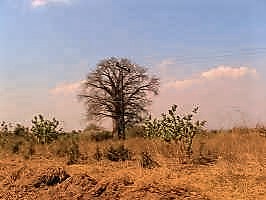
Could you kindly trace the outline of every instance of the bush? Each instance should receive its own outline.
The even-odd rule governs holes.
[[[2,121],[0,125],[0,132],[2,136],[3,134],[6,135],[9,133],[10,133],[10,129],[12,128],[12,124],[4,121]]]
[[[93,156],[95,160],[96,159],[98,161],[102,160],[103,156],[103,154],[100,149],[98,145],[96,148],[96,151]]]
[[[193,139],[195,135],[202,132],[205,125],[207,121],[193,121],[194,114],[197,114],[199,108],[198,106],[194,107],[191,113],[183,115],[177,115],[177,106],[173,105],[171,109],[169,110],[167,114],[162,114],[162,117],[160,119],[156,119],[151,120],[151,116],[145,123],[145,135],[148,137],[159,137],[163,139],[168,142],[170,142],[173,140],[177,142],[180,141],[184,145],[186,157],[190,158],[192,154],[192,145]]]
[[[16,124],[16,126],[15,126],[13,131],[14,135],[19,136],[27,137],[29,133],[29,129],[20,124]]]
[[[29,129],[19,124],[14,125],[11,123],[9,123],[4,121],[0,123],[0,149],[4,151],[7,151],[11,153],[17,154],[22,153],[23,155],[25,151],[25,147],[31,142],[33,138],[29,131]]]
[[[33,133],[37,140],[37,143],[43,144],[47,144],[57,139],[60,134],[63,134],[63,129],[59,127],[59,121],[54,118],[51,120],[46,120],[42,115],[38,115],[37,117],[36,115],[32,121],[32,123],[33,125],[31,129],[32,133]]]
[[[13,143],[13,144],[11,148],[12,148],[12,153],[17,154],[18,154],[20,150],[20,146],[24,143],[21,141],[20,141]]]
[[[78,162],[80,156],[79,143],[79,139],[78,135],[74,135],[70,133],[64,135],[62,135],[58,138],[56,142],[53,144],[55,148],[55,154],[58,156],[67,158],[67,164],[74,164]]]
[[[266,137],[266,127],[263,125],[257,124],[256,126],[256,130],[259,134],[260,136],[265,137]]]
[[[141,154],[141,158],[140,163],[141,167],[151,169],[155,167],[158,167],[159,165],[152,157],[148,152],[142,152]]]
[[[72,129],[71,134],[75,135],[80,134],[83,132],[80,130],[73,130]]]
[[[82,131],[85,132],[97,132],[102,130],[102,127],[100,127],[95,124],[90,124]]]
[[[96,132],[92,134],[91,133],[91,137],[90,135],[92,141],[94,141],[98,142],[110,139],[114,138],[113,137],[112,133],[109,131],[107,131],[103,130],[105,131]]]
[[[23,155],[24,159],[29,159],[35,152],[34,145],[32,144],[28,144],[25,148],[25,149],[23,153],[25,153]]]
[[[107,150],[105,153],[105,156],[108,160],[113,161],[121,161],[130,160],[131,158],[131,152],[123,145],[119,145],[118,147],[114,147],[111,145]]]
[[[126,135],[130,137],[144,137],[145,135],[145,127],[142,125],[136,125],[132,127],[131,127],[126,130]]]
[[[73,142],[69,148],[67,152],[68,161],[67,162],[68,165],[75,164],[77,163],[80,156],[79,146],[78,143],[74,142]]]

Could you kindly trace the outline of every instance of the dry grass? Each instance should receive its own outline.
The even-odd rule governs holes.
[[[58,149],[67,148],[68,144],[61,141],[45,146],[38,145],[34,147],[36,153],[29,159],[25,160],[21,153],[17,154],[2,152],[0,163],[0,198],[5,199],[125,199],[221,199],[266,199],[266,138],[251,130],[235,129],[230,132],[209,133],[204,136],[198,136],[195,140],[193,146],[193,164],[181,164],[183,153],[180,149],[178,144],[168,143],[155,139],[151,140],[140,138],[131,138],[123,142],[110,140],[99,142],[91,142],[86,135],[81,135],[78,142],[81,155],[77,164],[67,166],[67,155],[58,155]],[[106,159],[98,161],[94,158],[97,146],[104,152],[110,145],[117,146],[123,143],[132,153],[132,160],[121,162],[112,162]],[[38,177],[51,167],[63,168],[71,177],[61,183],[54,186],[45,186],[38,188],[31,187]],[[142,152],[148,152],[160,166],[150,169],[145,169],[141,167],[140,157]]]

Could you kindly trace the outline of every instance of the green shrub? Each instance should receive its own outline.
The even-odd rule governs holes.
[[[168,142],[174,141],[178,142],[179,140],[184,145],[185,151],[186,156],[190,158],[192,154],[192,145],[193,139],[195,135],[202,132],[205,125],[207,121],[198,121],[200,120],[194,121],[193,118],[195,114],[197,114],[199,108],[198,106],[194,107],[191,113],[182,115],[177,114],[177,105],[173,105],[170,111],[169,109],[167,114],[162,114],[162,118],[156,119],[156,118],[152,120],[151,117],[145,122],[145,133],[146,137],[159,137],[163,139]]]
[[[43,119],[45,118],[41,115],[38,115],[37,117],[36,115],[32,121],[33,126],[32,126],[31,130],[37,140],[37,143],[43,144],[47,144],[57,139],[60,134],[63,134],[63,129],[59,127],[59,121],[54,118],[51,120]]]
[[[116,147],[114,147],[111,145],[107,150],[105,153],[105,156],[108,160],[113,161],[121,161],[130,160],[131,158],[131,153],[124,145],[120,145]]]

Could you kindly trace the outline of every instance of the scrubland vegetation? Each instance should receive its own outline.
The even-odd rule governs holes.
[[[233,199],[266,199],[266,127],[258,126],[254,129],[243,127],[226,130],[207,130],[206,120],[195,120],[195,116],[199,110],[199,106],[195,106],[190,113],[178,113],[178,105],[173,105],[169,110],[156,119],[149,116],[147,107],[151,102],[151,94],[158,94],[159,86],[159,79],[148,75],[146,69],[133,63],[128,59],[112,57],[99,62],[95,70],[91,71],[83,84],[83,88],[79,97],[85,104],[89,120],[99,120],[107,117],[114,123],[112,132],[92,124],[83,130],[65,132],[58,119],[45,119],[43,115],[38,115],[33,118],[31,127],[25,127],[19,124],[1,123],[0,132],[0,198],[5,199],[128,199]]]
[[[180,140],[170,140],[158,135],[147,137],[147,127],[138,125],[126,131],[127,139],[122,141],[112,137],[112,133],[99,127],[91,125],[82,131],[73,131],[69,133],[64,132],[56,119],[47,120],[42,116],[36,116],[32,122],[32,127],[28,128],[21,125],[12,126],[7,123],[2,123],[0,140],[1,150],[0,173],[1,187],[1,199],[8,199],[266,199],[266,144],[265,129],[261,126],[253,129],[249,129],[244,127],[227,130],[213,130],[199,129],[193,138],[192,150],[187,158],[187,151]]]

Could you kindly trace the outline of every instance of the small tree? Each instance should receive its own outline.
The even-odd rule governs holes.
[[[147,113],[147,107],[151,102],[150,96],[147,94],[158,94],[159,82],[159,78],[148,76],[147,69],[131,62],[129,59],[112,57],[103,60],[98,63],[95,69],[90,72],[83,84],[83,89],[79,96],[85,103],[87,110],[89,120],[94,119],[99,120],[105,118],[110,118],[113,122],[113,134],[117,135],[119,139],[125,139],[125,128],[138,122],[141,121],[145,113]]]
[[[169,110],[167,114],[162,114],[162,117],[159,119],[154,118],[152,121],[151,116],[145,123],[145,133],[147,137],[159,137],[164,139],[165,141],[170,142],[173,140],[177,142],[177,141],[181,141],[185,148],[186,156],[190,158],[192,154],[192,145],[193,139],[196,134],[200,133],[203,129],[207,121],[193,121],[194,115],[198,113],[199,107],[197,106],[193,108],[192,112],[188,114],[182,115],[177,114],[177,105],[173,105],[171,109]]]
[[[46,144],[51,142],[56,139],[57,139],[58,135],[63,133],[63,129],[58,126],[60,125],[59,121],[54,118],[51,120],[44,119],[44,118],[41,114],[39,115],[34,117],[34,118],[32,121],[33,126],[32,126],[31,130],[34,135],[37,139],[37,142],[42,144]]]

